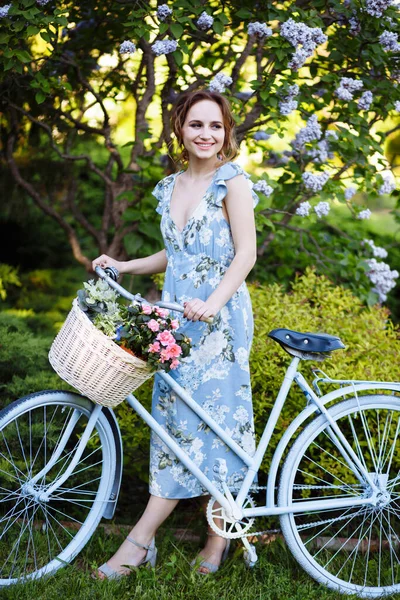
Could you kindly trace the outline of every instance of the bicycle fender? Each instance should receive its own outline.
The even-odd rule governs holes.
[[[122,437],[117,419],[112,409],[108,407],[103,407],[103,412],[107,419],[112,429],[114,437],[116,450],[116,460],[114,481],[111,492],[110,498],[104,509],[103,518],[110,519],[114,516],[119,494],[122,479],[123,457]]]

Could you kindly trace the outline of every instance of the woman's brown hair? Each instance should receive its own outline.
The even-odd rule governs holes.
[[[225,131],[225,136],[224,143],[218,155],[221,161],[221,165],[235,158],[238,153],[238,146],[234,129],[235,123],[229,101],[219,93],[204,89],[191,92],[185,92],[180,94],[173,107],[171,118],[171,126],[176,138],[180,151],[174,160],[178,165],[182,165],[188,161],[188,155],[187,151],[183,146],[183,142],[182,129],[189,110],[193,105],[202,100],[210,100],[216,102],[221,109]]]

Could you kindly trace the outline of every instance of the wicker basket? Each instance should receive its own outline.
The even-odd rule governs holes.
[[[86,315],[79,307],[77,299],[73,301],[72,309],[50,348],[49,359],[51,365],[60,377],[94,402],[105,406],[112,407],[117,405],[125,399],[127,395],[136,389],[154,374],[145,361],[133,356],[126,352],[95,327]]]

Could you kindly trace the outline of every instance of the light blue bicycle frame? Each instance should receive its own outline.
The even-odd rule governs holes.
[[[243,462],[249,468],[235,499],[224,482],[222,485],[224,493],[205,475],[179,445],[158,423],[133,394],[127,395],[127,402],[158,436],[219,504],[224,508],[228,515],[238,519],[245,517],[267,516],[345,508],[366,505],[376,505],[379,492],[379,480],[376,484],[373,475],[368,472],[328,411],[326,405],[337,399],[351,394],[356,397],[359,391],[386,390],[400,392],[400,384],[388,382],[348,381],[335,381],[339,385],[350,384],[325,395],[318,396],[297,369],[300,361],[299,357],[294,357],[287,370],[279,392],[254,455],[250,456],[232,439],[226,433],[200,405],[167,373],[159,371],[158,376],[162,378],[178,396]],[[346,499],[339,498],[295,503],[287,506],[276,506],[274,492],[279,465],[284,451],[294,433],[305,420],[316,412],[323,415],[329,424],[328,435],[360,482],[369,485],[371,496]],[[306,397],[308,405],[292,422],[281,439],[276,449],[271,463],[267,486],[266,505],[259,507],[242,508],[269,444],[273,432],[293,381],[298,385]],[[97,267],[96,272],[124,297],[135,301],[148,302],[139,295],[133,295],[111,279],[107,275],[101,268]],[[158,306],[182,312],[184,307],[174,303],[159,301]],[[101,409],[99,405],[94,408],[95,413]]]

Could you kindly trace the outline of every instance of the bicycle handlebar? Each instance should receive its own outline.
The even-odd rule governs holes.
[[[150,302],[144,298],[139,294],[132,294],[119,284],[103,270],[100,266],[96,266],[95,269],[96,274],[102,279],[106,281],[110,287],[111,287],[116,291],[123,297],[129,300],[152,305],[155,304]],[[184,307],[177,303],[167,302],[159,300],[155,303],[156,305],[166,309],[171,310],[178,312],[184,312]],[[213,323],[213,319],[212,317],[203,319],[200,319],[208,323]]]

